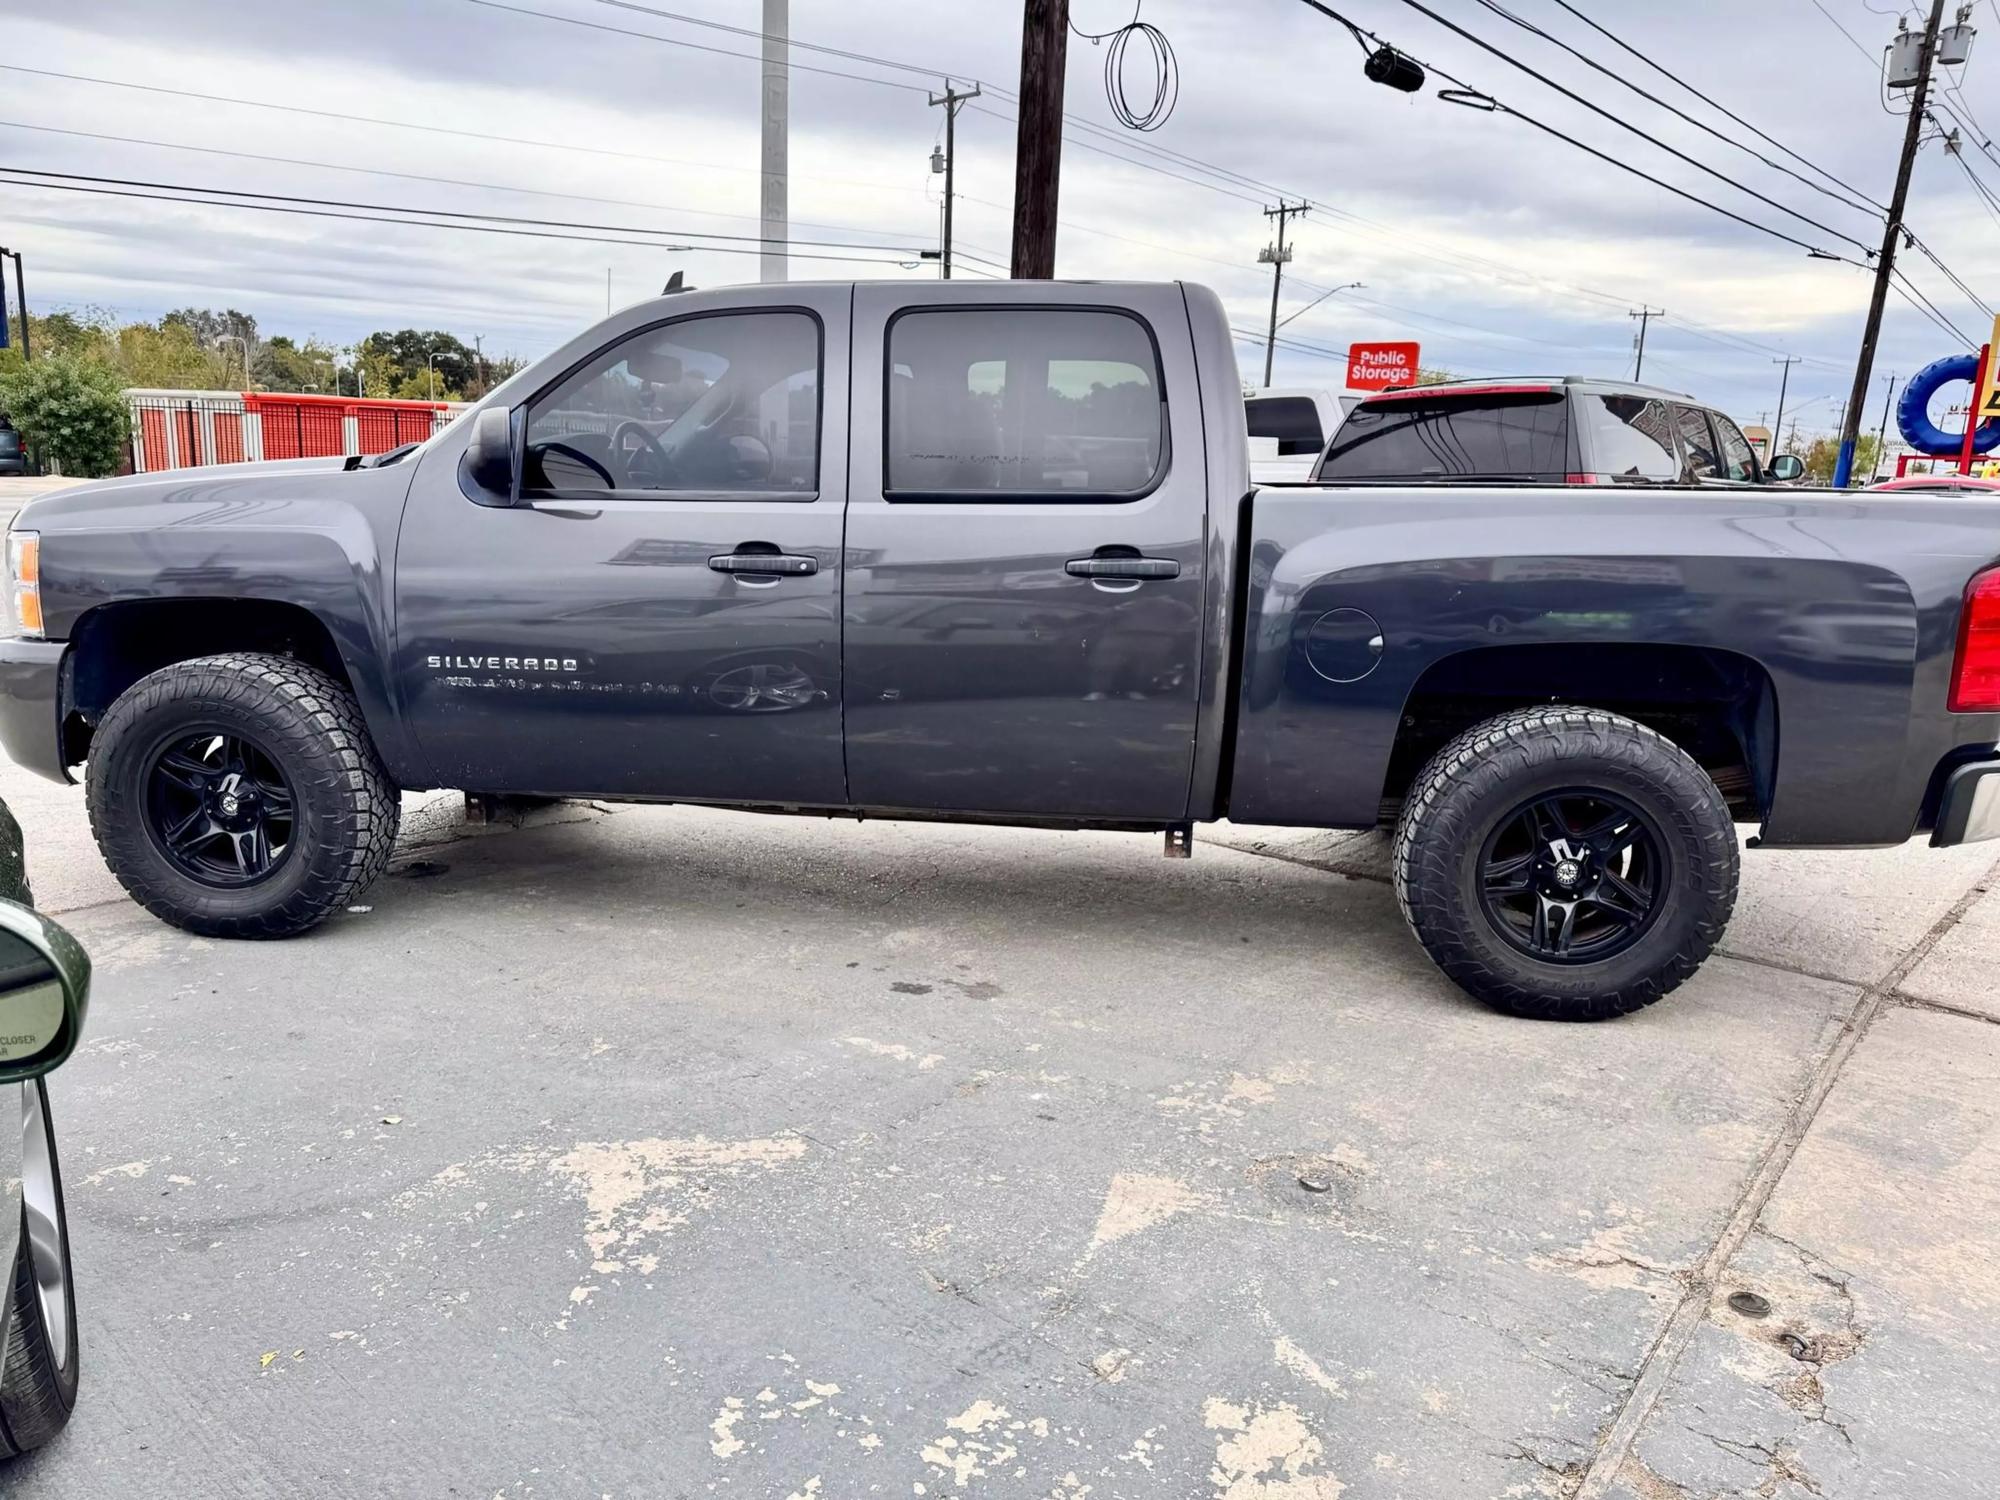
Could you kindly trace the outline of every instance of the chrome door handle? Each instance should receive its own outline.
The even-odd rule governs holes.
[[[1137,556],[1095,556],[1071,559],[1065,563],[1065,571],[1070,576],[1094,579],[1140,580],[1173,579],[1179,576],[1180,564],[1172,559]]]
[[[811,556],[779,553],[755,553],[734,552],[710,556],[708,566],[711,570],[736,575],[746,575],[771,578],[814,575],[818,570],[817,560]]]

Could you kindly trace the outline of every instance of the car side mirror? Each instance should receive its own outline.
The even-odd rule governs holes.
[[[76,1047],[88,1005],[90,964],[82,949],[61,926],[17,902],[0,900],[0,1084],[17,1083],[40,1077],[62,1063]]]
[[[465,457],[466,474],[478,488],[497,498],[499,504],[512,504],[517,493],[512,413],[505,407],[488,407],[476,413]]]
[[[1791,454],[1782,454],[1773,459],[1767,471],[1769,476],[1774,482],[1785,483],[1795,482],[1805,474],[1805,465],[1798,456]]]

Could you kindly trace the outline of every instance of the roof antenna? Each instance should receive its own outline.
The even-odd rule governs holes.
[[[662,289],[661,296],[676,294],[691,289],[683,285],[683,270],[675,270]]]

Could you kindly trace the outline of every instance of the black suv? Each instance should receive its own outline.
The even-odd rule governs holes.
[[[0,475],[17,475],[26,473],[26,463],[19,432],[14,428],[4,415],[0,415]]]
[[[1798,460],[1786,454],[1767,470],[1732,419],[1686,395],[1640,384],[1561,378],[1451,382],[1379,392],[1356,405],[1335,433],[1314,476],[1321,483],[1518,482],[1585,485],[1636,484],[1760,484],[1797,478]]]

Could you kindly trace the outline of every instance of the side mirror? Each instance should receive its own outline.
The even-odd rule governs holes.
[[[17,902],[0,900],[0,1085],[38,1078],[63,1062],[76,1047],[87,1010],[91,964],[81,948],[62,927]]]
[[[1805,465],[1798,456],[1791,454],[1782,454],[1773,459],[1767,471],[1768,475],[1776,483],[1792,483],[1805,475]]]
[[[504,408],[490,407],[479,411],[473,419],[473,428],[465,455],[467,475],[481,490],[500,498],[501,502],[511,504],[516,493],[512,412]]]

